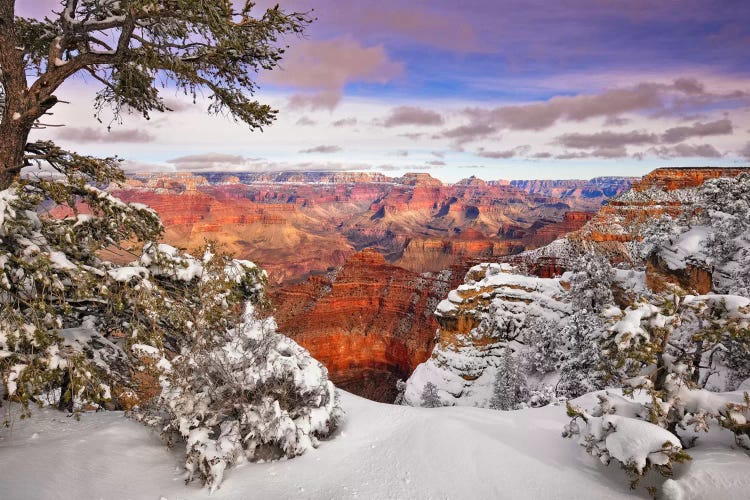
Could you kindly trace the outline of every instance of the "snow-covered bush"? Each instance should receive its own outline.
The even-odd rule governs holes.
[[[331,434],[342,416],[333,385],[328,379],[326,369],[294,341],[277,333],[274,318],[262,317],[266,304],[263,289],[266,274],[251,262],[233,259],[210,245],[205,248],[201,260],[167,245],[148,244],[137,265],[131,266],[131,279],[138,279],[145,274],[155,286],[167,291],[163,297],[168,309],[159,321],[164,331],[162,346],[138,345],[139,349],[149,352],[157,359],[153,370],[161,385],[161,395],[131,412],[139,420],[162,428],[169,441],[182,438],[186,443],[186,466],[189,480],[197,479],[213,490],[220,486],[226,467],[245,460],[266,460],[297,456],[318,444],[318,439]]]
[[[568,414],[572,419],[563,432],[564,437],[578,436],[580,444],[591,454],[608,466],[612,458],[617,460],[631,477],[631,487],[635,488],[644,474],[653,466],[663,475],[671,476],[673,465],[690,459],[676,436],[668,431],[643,419],[642,414],[638,413],[641,408],[634,402],[616,395],[606,393],[598,395],[599,403],[591,413],[576,408],[568,403]]]
[[[213,490],[221,484],[226,466],[247,460],[265,460],[296,456],[317,445],[318,439],[330,436],[342,416],[333,384],[328,380],[326,369],[294,341],[277,333],[273,318],[259,319],[253,305],[248,303],[241,323],[234,328],[216,332],[207,343],[194,343],[172,360],[162,379],[163,390],[159,405],[166,411],[166,431],[176,433],[186,440],[186,467],[189,473],[188,480],[197,479]]]
[[[48,161],[57,172],[54,176],[32,176],[0,192],[0,369],[7,399],[26,405],[51,399],[62,408],[70,410],[85,404],[100,405],[110,402],[112,386],[127,378],[133,366],[127,352],[129,346],[149,336],[158,301],[151,291],[118,279],[120,267],[103,259],[101,251],[118,249],[126,241],[155,239],[163,229],[155,213],[142,205],[123,203],[90,184],[124,179],[114,159],[100,160],[68,153],[47,144]],[[56,211],[55,217],[46,213],[51,207]]]
[[[697,436],[688,434],[707,430],[712,423],[734,432],[738,444],[746,446],[750,406],[747,394],[710,392],[704,388],[712,376],[720,372],[718,353],[729,339],[750,342],[750,299],[737,296],[706,295],[666,298],[656,296],[649,302],[638,303],[623,311],[613,307],[605,313],[612,322],[605,335],[602,354],[608,361],[612,377],[624,384],[623,393],[631,398],[608,394],[600,395],[598,405],[589,413],[569,405],[568,410],[572,420],[563,434],[567,436],[579,435],[586,450],[606,462],[615,457],[634,478],[634,483],[653,464],[664,474],[670,474],[672,465],[690,457],[682,450],[694,446]]]

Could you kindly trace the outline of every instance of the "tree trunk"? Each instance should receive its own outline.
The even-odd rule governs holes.
[[[0,189],[5,189],[20,175],[20,171],[23,166],[24,149],[35,118],[28,113],[28,93],[23,50],[19,48],[19,44],[15,24],[14,0],[0,0],[0,83],[3,87],[5,95],[5,106],[0,117]]]
[[[8,126],[4,119],[0,126],[0,190],[6,189],[11,183],[19,177],[24,160],[24,148],[28,139],[29,130],[21,126],[11,123]]]

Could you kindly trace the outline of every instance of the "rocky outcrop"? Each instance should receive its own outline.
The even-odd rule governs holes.
[[[438,386],[441,402],[449,405],[486,406],[491,395],[500,355],[503,350],[524,341],[529,326],[533,321],[560,322],[571,313],[564,286],[559,278],[547,279],[517,274],[518,270],[507,264],[489,264],[485,263],[471,268],[466,275],[464,283],[452,291],[438,304],[435,314],[439,324],[438,341],[429,359],[418,367],[408,380],[404,397],[407,404],[421,406],[421,394],[428,381]]]
[[[355,393],[379,401],[393,401],[396,395],[396,380],[407,378],[414,368],[429,357],[434,343],[436,323],[432,313],[438,303],[462,273],[457,270],[419,274],[388,264],[382,255],[371,249],[352,255],[343,266],[325,275],[311,277],[303,283],[281,287],[272,292],[272,299],[276,307],[275,316],[281,332],[291,337],[307,349],[328,368],[331,379],[338,386]]]
[[[637,263],[641,258],[633,253],[642,237],[643,230],[664,216],[675,218],[681,215],[690,216],[700,213],[704,208],[697,202],[695,189],[709,179],[721,177],[735,177],[744,172],[750,173],[750,167],[726,167],[688,168],[664,168],[655,170],[633,185],[632,189],[608,201],[580,230],[570,232],[563,238],[545,246],[503,258],[507,262],[521,266],[527,271],[543,277],[558,276],[570,269],[574,259],[583,251],[596,250],[608,256],[612,263]],[[664,290],[668,287],[677,287],[688,293],[705,293],[712,288],[712,271],[698,262],[688,262],[680,267],[668,266],[662,258],[657,256],[646,262],[639,262],[646,268],[648,285],[654,291]]]
[[[689,167],[685,168],[658,168],[646,175],[639,181],[633,183],[632,189],[635,191],[645,191],[649,189],[657,189],[665,191],[671,191],[699,186],[703,184],[706,180],[721,177],[735,177],[741,173],[749,171],[747,167]]]

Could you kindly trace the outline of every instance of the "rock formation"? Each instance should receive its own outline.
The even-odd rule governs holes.
[[[571,313],[571,306],[567,301],[565,289],[559,278],[541,278],[517,274],[518,270],[507,264],[483,264],[470,268],[463,284],[448,294],[446,299],[440,302],[435,312],[439,326],[438,341],[428,361],[418,366],[408,381],[404,397],[406,404],[420,406],[422,392],[426,383],[433,382],[440,390],[440,400],[447,404],[487,406],[492,392],[500,354],[511,342],[525,340],[525,332],[532,321],[559,322]]]

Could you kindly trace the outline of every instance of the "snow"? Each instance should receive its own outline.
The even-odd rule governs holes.
[[[563,406],[505,412],[463,407],[429,409],[384,405],[341,393],[347,418],[338,436],[300,457],[280,462],[250,463],[226,471],[225,482],[210,498],[221,500],[246,499],[251,491],[253,498],[368,498],[453,498],[487,498],[604,499],[649,498],[643,489],[633,492],[619,466],[604,466],[582,452],[576,442],[560,438],[560,429],[568,421]],[[77,422],[58,411],[36,409],[31,419],[14,421],[12,429],[0,430],[0,478],[4,500],[103,498],[115,500],[133,498],[208,499],[208,491],[184,484],[179,446],[170,452],[161,442],[156,432],[127,419],[117,412],[87,413]],[[744,499],[750,485],[750,458],[720,443],[689,450],[695,460],[677,468],[675,477],[664,484],[665,498],[688,499],[709,498]]]
[[[129,282],[133,277],[148,278],[149,274],[147,268],[140,266],[124,266],[108,271],[107,273],[113,280],[120,282]]]
[[[71,262],[63,252],[59,251],[50,251],[48,254],[50,260],[55,268],[62,270],[73,270],[77,269],[77,266]]]
[[[158,348],[145,344],[135,344],[131,346],[131,350],[138,355],[156,358],[160,358],[161,354]]]
[[[568,421],[563,406],[507,412],[462,407],[429,409],[383,405],[342,392],[342,402],[348,415],[338,436],[294,460],[265,463],[250,463],[226,471],[225,483],[210,498],[224,500],[252,498],[355,498],[466,499],[487,498],[603,499],[648,498],[644,490],[634,494],[619,467],[606,467],[582,452],[576,442],[560,438],[561,427]],[[35,410],[31,419],[15,421],[12,430],[0,430],[0,478],[4,500],[29,499],[127,498],[208,499],[207,490],[185,485],[180,447],[168,451],[156,433],[115,413],[84,414],[79,423],[54,410]],[[723,453],[722,458],[732,467],[703,469],[698,463],[692,465],[684,483],[679,477],[676,482],[694,498],[711,497],[718,485],[732,485],[721,498],[737,498],[750,484],[747,472],[750,459],[736,453]]]
[[[606,445],[610,455],[624,463],[634,463],[639,471],[645,467],[647,457],[653,464],[664,464],[668,463],[668,457],[659,451],[664,443],[669,443],[677,447],[681,446],[679,440],[667,430],[645,421],[616,415],[607,415],[601,418],[603,427],[610,425],[614,427],[614,431],[606,437]]]
[[[706,258],[704,251],[704,246],[712,231],[711,228],[704,226],[696,226],[685,232],[680,235],[675,243],[662,249],[659,254],[671,269],[676,270],[685,268],[688,261],[696,261],[705,262]]]

